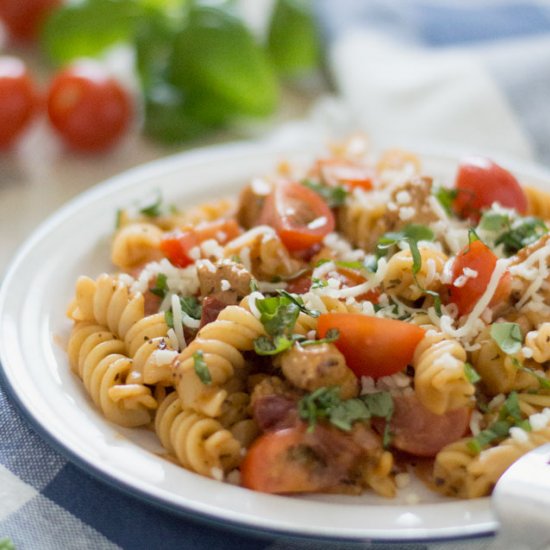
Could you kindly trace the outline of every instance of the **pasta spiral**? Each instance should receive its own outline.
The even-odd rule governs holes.
[[[71,366],[82,380],[86,389],[94,402],[108,419],[118,424],[128,427],[134,427],[149,423],[151,419],[149,409],[155,409],[157,404],[151,393],[150,389],[142,384],[126,384],[125,380],[131,368],[132,360],[125,355],[125,344],[113,334],[100,325],[84,322],[75,324],[68,345],[68,353]]]
[[[233,377],[234,369],[241,369],[244,365],[244,359],[241,352],[253,349],[255,339],[265,334],[265,330],[261,322],[248,311],[240,306],[228,306],[219,313],[217,320],[204,326],[198,333],[194,341],[179,355],[175,374],[178,393],[184,406],[213,417],[219,416],[228,392],[223,386]],[[202,351],[202,357],[210,374],[211,381],[208,385],[202,382],[195,370],[195,359],[194,355]]]
[[[126,285],[113,276],[103,274],[95,281],[89,277],[83,276],[79,277],[76,286],[75,297],[68,311],[69,317],[75,321],[92,321],[107,328],[123,339],[131,328],[144,317],[144,300],[143,295],[139,293],[132,295]]]
[[[205,476],[214,478],[238,466],[241,456],[241,446],[235,437],[216,420],[184,408],[176,392],[172,392],[161,403],[155,418],[155,430],[162,444],[170,454],[174,455],[184,467]]]
[[[524,438],[509,437],[496,446],[485,450],[477,455],[468,448],[468,439],[464,439],[447,446],[437,455],[434,467],[434,476],[436,485],[440,491],[446,494],[466,498],[475,498],[487,495],[504,472],[512,463],[531,450],[544,444],[550,442],[550,427],[546,426],[542,430],[526,432]]]
[[[164,256],[160,250],[160,243],[163,237],[163,231],[155,225],[151,223],[131,223],[118,230],[114,237],[111,247],[111,259],[114,265],[121,269],[129,270],[149,262],[161,259]]]
[[[424,406],[435,414],[441,414],[470,404],[475,388],[473,384],[468,381],[465,370],[466,352],[458,341],[449,339],[443,334],[430,329],[416,348],[413,360],[415,388],[415,392]]]
[[[550,361],[550,322],[544,322],[537,330],[529,332],[526,336],[525,346],[531,350],[533,359],[538,363],[544,363]]]
[[[352,198],[347,204],[340,208],[338,222],[339,229],[348,240],[355,246],[367,251],[372,250],[376,243],[379,237],[384,231],[384,226],[383,219],[386,212],[386,206],[382,203],[378,203],[366,205],[359,201]]]
[[[437,292],[441,287],[441,276],[447,258],[445,254],[432,248],[419,247],[421,259],[420,268],[415,278],[413,271],[413,258],[410,250],[402,250],[393,255],[388,262],[382,285],[385,291],[390,295],[405,300],[414,301],[423,296],[426,290]]]
[[[142,343],[134,355],[132,369],[129,378],[132,382],[150,384],[155,384],[160,383],[164,385],[171,385],[172,381],[172,362],[178,355],[177,351],[171,348],[164,336],[159,336],[148,339]]]
[[[166,337],[169,328],[166,322],[164,313],[156,313],[142,318],[133,325],[126,333],[124,338],[128,351],[130,357],[134,357],[142,345],[149,340],[159,337]]]
[[[523,190],[527,196],[528,202],[528,214],[546,220],[550,220],[550,193],[534,187],[528,186],[523,186]]]

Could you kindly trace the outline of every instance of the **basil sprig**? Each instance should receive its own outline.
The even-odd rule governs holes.
[[[507,322],[501,322],[491,324],[490,334],[492,338],[501,350],[508,355],[514,354],[521,350],[523,339],[520,327],[517,323]]]

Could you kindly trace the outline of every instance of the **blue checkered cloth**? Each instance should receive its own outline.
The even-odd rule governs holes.
[[[423,137],[507,152],[527,158],[537,157],[550,164],[550,8],[536,1],[440,0],[315,0],[324,33],[330,70],[336,86],[357,121],[376,138],[407,139]],[[7,395],[6,388],[0,384],[0,538],[9,537],[18,549],[167,549],[269,549],[368,548],[368,543],[358,544],[293,540],[283,537],[237,532],[224,525],[169,513],[90,476],[43,440],[27,423]],[[454,543],[444,548],[473,548],[467,543]],[[427,546],[413,543],[408,550],[424,550]],[[388,545],[383,548],[406,548],[402,545]]]

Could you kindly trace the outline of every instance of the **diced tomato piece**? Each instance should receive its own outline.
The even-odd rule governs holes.
[[[341,159],[335,158],[333,159],[322,159],[318,161],[318,169],[322,179],[327,184],[333,186],[343,185],[349,187],[359,187],[366,190],[372,189],[373,185],[373,173],[371,169],[358,163]]]
[[[322,339],[330,328],[339,329],[340,335],[335,344],[346,359],[347,364],[357,376],[368,376],[376,378],[390,375],[403,370],[412,360],[415,348],[423,337],[425,332],[423,328],[402,321],[368,316],[360,314],[348,313],[330,313],[321,315],[318,319],[318,333]]]
[[[309,433],[305,424],[301,423],[294,427],[272,432],[268,432],[258,438],[249,449],[241,466],[241,481],[243,486],[258,491],[269,493],[288,493],[325,491],[349,477],[350,472],[357,463],[363,452],[360,446],[346,433],[334,428],[319,424]]]
[[[206,222],[190,228],[185,231],[177,231],[169,234],[161,240],[160,248],[164,255],[169,259],[171,263],[178,267],[186,267],[195,261],[189,254],[191,250],[203,242],[210,239],[214,239],[220,244],[225,244],[239,235],[240,229],[236,221],[232,219],[210,222]]]
[[[527,197],[517,179],[508,171],[487,158],[481,157],[468,157],[460,163],[455,183],[457,195],[453,203],[453,208],[458,215],[464,218],[468,218],[475,222],[479,220],[482,210],[489,208],[496,202],[502,206],[515,209],[520,213],[526,213],[528,205]]]
[[[337,277],[342,283],[344,287],[349,287],[356,286],[363,283],[367,280],[364,276],[354,269],[343,267],[338,267],[336,271]],[[380,296],[380,289],[372,289],[356,297],[357,301],[369,301],[373,303],[377,303]]]
[[[471,413],[471,409],[464,407],[439,415],[433,413],[424,407],[414,393],[413,394],[393,396],[394,406],[394,412],[390,421],[391,445],[397,449],[421,457],[433,457],[445,446],[461,438],[468,432]],[[383,430],[386,421],[376,419],[375,426],[379,431]]]
[[[457,305],[459,316],[469,314],[486,291],[497,261],[497,256],[479,239],[470,244],[456,256],[452,266],[452,282],[449,288],[449,302]],[[501,278],[489,305],[496,305],[503,301],[509,296],[511,289],[511,275],[506,271]],[[467,277],[462,286],[454,286],[459,277],[464,277],[464,268],[469,268],[478,274],[474,277]]]
[[[308,249],[321,242],[326,235],[334,230],[335,224],[334,216],[328,205],[317,193],[306,187],[294,182],[284,182],[277,185],[272,192],[266,199],[260,218],[260,222],[274,227],[286,248],[291,251],[297,251]]]
[[[286,290],[291,293],[296,294],[303,294],[309,291],[312,284],[311,273],[307,274],[304,274],[294,279],[291,279],[288,283]]]

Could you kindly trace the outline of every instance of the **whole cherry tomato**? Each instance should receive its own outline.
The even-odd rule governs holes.
[[[49,89],[47,103],[48,115],[51,123],[66,144],[72,148],[82,151],[95,151],[104,150],[115,144],[122,136],[128,128],[133,112],[132,101],[129,94],[100,64],[88,63],[70,67],[57,74]]]
[[[61,0],[0,0],[0,18],[7,28],[11,36],[17,40],[30,41],[36,37],[40,29],[48,14],[54,9],[61,4]]]
[[[16,139],[22,132],[36,113],[39,101],[35,85],[29,74],[25,65],[22,61],[14,57],[2,56],[0,60],[0,148],[5,148],[13,144]]]

